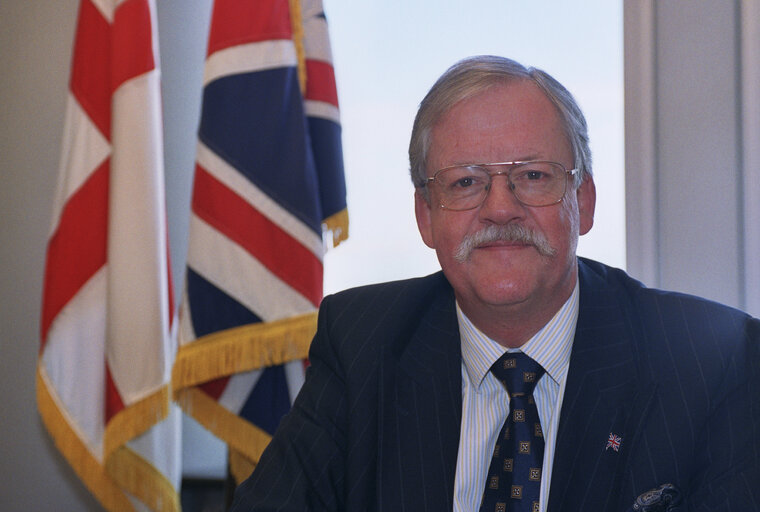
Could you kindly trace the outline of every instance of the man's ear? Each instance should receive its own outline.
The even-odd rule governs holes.
[[[431,207],[428,201],[424,197],[420,189],[416,190],[414,195],[415,199],[415,214],[418,228],[424,243],[430,248],[434,248],[431,221]]]
[[[584,235],[589,232],[593,225],[596,197],[595,185],[592,177],[588,175],[576,191],[579,214],[579,234]]]

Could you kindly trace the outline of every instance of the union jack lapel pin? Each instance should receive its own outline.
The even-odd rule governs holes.
[[[619,451],[622,439],[621,437],[614,434],[610,432],[607,442],[605,450],[606,451],[612,448],[615,452]]]

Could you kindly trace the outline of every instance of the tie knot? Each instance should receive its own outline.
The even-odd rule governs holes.
[[[504,354],[492,365],[491,370],[496,377],[503,382],[510,397],[524,395],[531,396],[537,382],[545,371],[540,364],[528,356],[521,352],[509,352]]]

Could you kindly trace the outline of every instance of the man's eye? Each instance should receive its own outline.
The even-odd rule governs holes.
[[[547,174],[541,171],[532,170],[525,172],[523,178],[530,181],[536,181],[545,179],[549,176]]]
[[[469,187],[473,185],[475,181],[473,177],[463,177],[465,178],[461,178],[454,182],[453,186],[456,188],[465,188]]]
[[[533,183],[538,182],[548,181],[552,178],[551,174],[541,170],[530,169],[528,170],[521,170],[517,173],[513,174],[511,178],[513,182],[529,182]]]

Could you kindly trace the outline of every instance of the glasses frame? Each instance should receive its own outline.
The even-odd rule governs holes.
[[[468,211],[480,207],[486,200],[490,191],[495,176],[503,176],[507,177],[510,191],[521,205],[531,207],[542,207],[551,206],[560,203],[564,198],[568,189],[567,185],[568,183],[567,175],[574,176],[580,172],[577,168],[569,170],[563,165],[558,162],[546,160],[528,160],[526,161],[518,161],[487,163],[474,163],[458,164],[444,167],[437,170],[432,176],[427,178],[424,186],[427,187],[432,183],[436,181],[436,177],[442,172],[450,169],[462,167],[483,167],[489,176],[489,182],[486,189],[486,193],[480,203],[469,208],[458,209],[447,207],[443,204],[439,204],[440,208],[452,211]],[[546,163],[555,165],[560,167],[566,174],[563,193],[556,201],[543,205],[531,205],[524,202],[514,192],[515,185],[511,182],[511,174],[515,166],[529,164],[533,163]],[[507,166],[507,170],[491,172],[486,168],[490,166]]]

